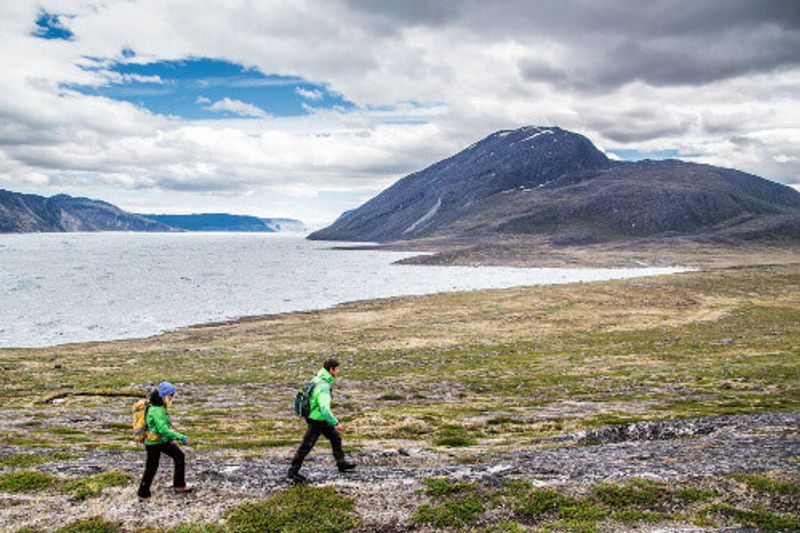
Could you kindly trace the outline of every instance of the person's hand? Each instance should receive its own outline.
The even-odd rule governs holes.
[[[338,432],[342,432],[344,428],[345,427],[341,424],[339,424],[334,427],[334,429]]]

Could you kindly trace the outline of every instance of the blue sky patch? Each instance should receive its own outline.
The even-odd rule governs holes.
[[[309,115],[309,107],[326,109],[337,108],[354,109],[355,105],[338,94],[330,92],[325,85],[311,83],[299,77],[264,74],[258,70],[227,61],[207,58],[193,58],[179,61],[163,61],[145,64],[119,62],[107,67],[101,64],[87,68],[94,70],[106,70],[110,75],[110,83],[100,86],[66,86],[83,94],[100,96],[126,101],[145,108],[156,114],[177,116],[191,120],[274,116],[279,117]],[[133,50],[125,49],[122,54],[126,58],[136,57]]]
[[[74,35],[64,24],[61,19],[65,16],[52,14],[42,11],[38,16],[35,22],[36,27],[30,35],[46,39],[51,39],[72,40]]]
[[[623,159],[629,161],[637,161],[646,159],[657,160],[661,160],[674,158],[678,155],[678,151],[673,149],[656,151],[641,151],[637,149],[612,149],[608,150]]]

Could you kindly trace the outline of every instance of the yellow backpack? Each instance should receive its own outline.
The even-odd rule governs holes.
[[[148,432],[146,420],[146,416],[147,410],[150,404],[148,399],[141,399],[134,404],[131,409],[132,416],[133,438],[136,443],[140,443],[144,442]]]

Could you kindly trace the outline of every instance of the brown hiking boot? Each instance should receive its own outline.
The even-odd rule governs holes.
[[[173,487],[173,490],[175,494],[187,494],[192,492],[194,487],[190,487],[186,486],[184,487]]]

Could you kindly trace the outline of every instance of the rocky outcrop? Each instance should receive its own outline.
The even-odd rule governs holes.
[[[585,137],[554,127],[527,127],[515,131],[499,131],[450,158],[405,177],[362,206],[338,219],[333,225],[311,234],[310,239],[384,242],[428,238],[464,241],[486,240],[499,235],[544,237],[556,244],[579,244],[653,237],[696,236],[699,240],[729,242],[761,240],[800,240],[800,191],[739,171],[675,160],[630,162],[611,161]]]

